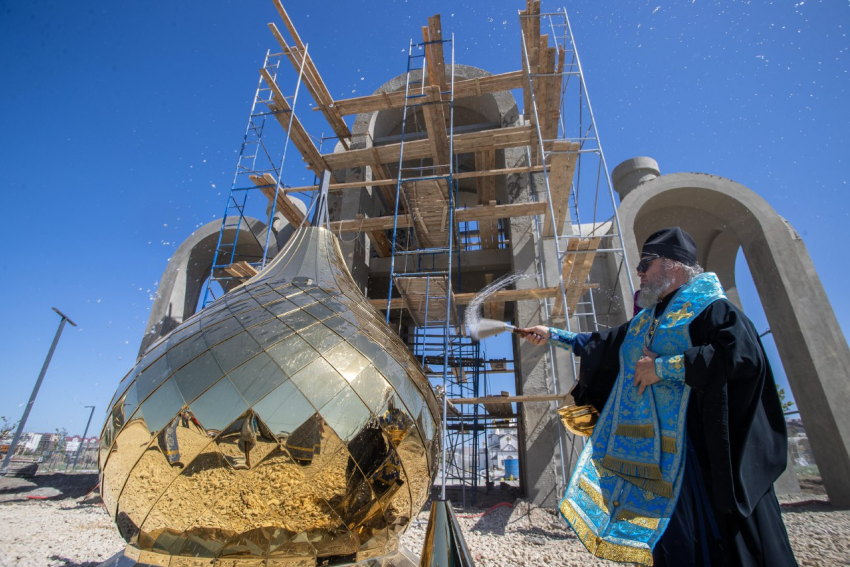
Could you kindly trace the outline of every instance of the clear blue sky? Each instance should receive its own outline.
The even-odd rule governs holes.
[[[174,248],[197,227],[221,215],[264,53],[277,47],[265,23],[279,20],[270,1],[230,2],[0,1],[0,154],[6,249],[2,261],[3,324],[0,328],[0,415],[19,417],[59,321],[50,308],[56,305],[80,324],[65,331],[29,421],[29,430],[82,432],[90,405],[98,406],[92,430],[97,434],[114,387],[134,362],[157,283]],[[850,329],[850,302],[844,292],[848,275],[844,228],[850,226],[847,156],[850,145],[849,5],[843,1],[580,1],[567,2],[609,166],[639,154],[655,157],[665,173],[685,170],[729,177],[757,191],[802,234],[844,330]],[[469,2],[411,1],[385,2],[289,2],[288,9],[334,97],[365,95],[406,68],[405,48],[431,14],[442,13],[444,34],[456,33],[456,61],[498,72],[519,69],[518,1]],[[760,329],[767,328],[752,285],[741,282],[743,299]],[[312,134],[330,131],[302,107]],[[544,12],[563,5],[544,2]]]

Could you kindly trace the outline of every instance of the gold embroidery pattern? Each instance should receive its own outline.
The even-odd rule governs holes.
[[[633,438],[650,438],[654,436],[654,427],[652,423],[640,424],[629,424],[619,423],[615,435]]]
[[[680,354],[672,357],[668,360],[667,364],[671,366],[674,371],[678,372],[682,372],[685,370],[684,365],[684,355]]]
[[[682,307],[679,311],[671,312],[667,315],[671,324],[675,324],[680,322],[680,321],[688,319],[694,316],[695,312],[687,310],[691,307],[691,303],[689,301],[684,303]]]
[[[608,542],[594,534],[565,498],[560,505],[560,512],[571,525],[579,538],[592,555],[607,560],[621,562],[633,562],[651,567],[653,563],[652,554],[648,548],[641,548],[619,545]]]
[[[640,515],[630,510],[622,509],[618,514],[616,519],[628,522],[632,524],[652,530],[657,530],[660,520],[659,518],[652,518]]]
[[[585,479],[581,477],[579,484],[580,489],[589,497],[592,502],[606,514],[610,513],[602,494],[597,490]]]

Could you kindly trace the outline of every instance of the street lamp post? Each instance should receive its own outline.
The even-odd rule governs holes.
[[[62,318],[42,368],[22,417],[5,458],[0,468],[0,472],[6,471],[22,434],[28,417],[53,355],[66,321],[73,326],[78,326],[71,319],[54,307],[52,309]]]
[[[86,408],[91,408],[90,415],[87,422],[80,444],[76,453],[69,468],[73,471],[73,470],[76,465],[81,453],[82,453],[87,433],[92,419],[95,406],[83,406]]]

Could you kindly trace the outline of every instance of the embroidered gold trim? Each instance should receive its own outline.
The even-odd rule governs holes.
[[[610,455],[606,455],[601,462],[603,466],[615,472],[632,477],[638,477],[644,479],[662,479],[662,474],[658,464],[637,463],[632,461],[627,461],[619,459]]]
[[[574,529],[579,538],[590,553],[603,559],[620,562],[631,562],[653,567],[652,551],[647,548],[638,548],[614,544],[606,541],[596,535],[574,509],[568,500],[564,499],[560,506],[560,511]]]
[[[672,499],[673,489],[672,483],[662,480],[656,480],[630,476],[620,475],[627,480],[631,482],[640,488],[648,490],[657,495],[668,499]]]
[[[678,373],[685,371],[684,362],[684,356],[681,354],[668,358],[667,363],[672,369]]]
[[[579,484],[580,489],[589,497],[592,502],[606,514],[610,513],[604,498],[601,493],[597,490],[585,479],[581,477]]]
[[[694,316],[695,312],[688,311],[688,308],[691,307],[691,302],[687,300],[682,306],[682,308],[678,311],[672,311],[668,313],[668,319],[672,324],[676,324],[683,320],[686,320]]]
[[[662,452],[672,454],[677,454],[676,439],[673,437],[661,436],[661,448]]]
[[[654,436],[655,429],[652,423],[642,424],[627,424],[619,423],[615,435],[633,438],[650,438]]]
[[[625,521],[638,526],[653,530],[657,530],[660,520],[659,518],[653,518],[641,515],[627,509],[622,509],[618,514],[616,519],[619,521]]]

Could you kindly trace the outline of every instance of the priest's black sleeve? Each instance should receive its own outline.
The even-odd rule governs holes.
[[[576,349],[575,354],[580,357],[579,379],[571,393],[577,405],[591,405],[601,412],[613,387],[619,372],[619,351],[628,330],[628,323],[621,326],[592,333],[589,340],[582,346]]]
[[[784,417],[771,370],[757,333],[751,321],[728,300],[722,299],[712,303],[688,327],[693,347],[685,352],[685,381],[693,389],[688,418],[688,432],[700,459],[716,507],[720,511],[747,517],[785,468],[787,457],[787,435]]]

